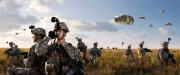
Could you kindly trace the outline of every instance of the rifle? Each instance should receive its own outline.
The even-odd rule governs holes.
[[[169,56],[168,56],[172,63],[175,64],[176,64],[176,62],[174,58],[174,55],[173,54],[169,54]]]
[[[24,57],[24,59],[26,59],[28,54],[28,52],[22,52],[18,54],[25,56]]]
[[[147,48],[142,49],[146,51],[144,52],[153,52],[149,49]]]
[[[62,45],[60,45],[60,49],[61,48],[63,54],[64,54],[66,58],[69,62],[72,69],[75,73],[75,75],[84,75],[84,72],[82,68],[84,68],[81,64],[83,63],[79,60],[76,60],[72,59],[68,53]]]

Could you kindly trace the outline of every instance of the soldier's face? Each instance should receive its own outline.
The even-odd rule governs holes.
[[[37,37],[34,33],[33,36],[34,37],[32,37],[34,42],[38,41],[37,40]]]
[[[36,36],[38,35],[33,34],[33,38],[32,36],[34,42],[38,42],[39,39],[43,39],[42,38],[41,36]]]
[[[59,40],[63,39],[65,35],[65,32],[62,30],[58,30],[57,32],[56,30],[56,35]]]

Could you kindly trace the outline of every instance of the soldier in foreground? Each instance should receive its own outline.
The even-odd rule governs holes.
[[[82,43],[82,39],[77,37],[76,38],[78,42],[77,47],[80,51],[81,53],[82,51],[84,61],[86,62],[84,63],[89,63],[89,60],[87,58],[87,47],[83,41]]]
[[[134,57],[133,53],[131,49],[131,45],[129,45],[128,48],[125,53],[126,61],[127,62],[133,62],[134,61]]]
[[[92,45],[94,45],[93,49],[92,47],[90,52],[91,56],[91,59],[94,65],[95,63],[96,65],[97,59],[97,57],[101,55],[101,51],[98,47],[97,49],[98,43],[96,42]]]
[[[159,49],[158,51],[157,58],[160,64],[163,65],[167,65],[171,63],[174,64],[176,63],[175,59],[173,57],[175,56],[169,52],[168,46],[169,42],[166,41],[161,44],[162,45],[162,49]]]
[[[51,39],[47,37],[46,36],[46,31],[42,28],[35,28],[31,30],[31,32],[33,35],[33,40],[36,44],[33,45],[30,49],[27,56],[27,59],[24,59],[25,68],[24,66],[24,68],[16,67],[9,67],[7,71],[8,75],[45,75],[44,64],[45,66],[45,54],[47,53],[48,49],[48,45],[47,45],[49,40]]]
[[[66,24],[63,22],[56,21],[54,32],[53,36],[54,35],[55,36],[54,39],[51,40],[48,45],[49,45],[48,59],[46,63],[44,64],[46,64],[45,68],[46,70],[46,74],[49,75],[84,75],[84,71],[83,66],[80,60],[80,54],[78,50],[78,49],[73,46],[72,45],[71,43],[67,43],[65,39],[66,38],[66,34],[70,31],[69,30]],[[55,17],[54,16],[55,20],[59,20]]]

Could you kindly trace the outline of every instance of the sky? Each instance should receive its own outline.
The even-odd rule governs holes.
[[[29,48],[34,44],[32,40],[32,35],[28,27],[31,25],[35,25],[36,27],[40,27],[46,29],[46,32],[53,30],[54,24],[50,22],[51,17],[54,16],[59,17],[60,21],[65,22],[68,26],[70,30],[66,38],[68,43],[69,42],[76,46],[77,41],[74,37],[79,37],[83,39],[83,41],[87,44],[88,48],[92,47],[94,42],[98,42],[100,47],[106,48],[109,46],[110,48],[114,47],[123,48],[127,48],[127,46],[131,44],[133,48],[137,48],[139,43],[142,41],[145,41],[145,47],[150,48],[160,48],[163,41],[167,41],[167,38],[171,36],[172,40],[170,43],[170,48],[179,48],[180,44],[180,30],[179,32],[180,24],[180,17],[179,13],[180,13],[179,5],[180,1],[178,0],[0,0],[0,47],[8,47],[7,41],[11,42],[15,42],[20,48]],[[114,22],[114,17],[122,15],[131,15],[134,19],[134,23],[131,25],[120,24]],[[143,16],[147,19],[143,20],[139,20],[139,16]],[[165,24],[170,22],[173,26],[166,27]],[[164,10],[165,12],[161,14],[160,10]],[[121,44],[122,42],[126,43],[122,46]],[[149,27],[149,25],[153,25],[153,27]],[[15,35],[15,33],[19,33],[19,35]],[[27,31],[23,31],[24,28]]]

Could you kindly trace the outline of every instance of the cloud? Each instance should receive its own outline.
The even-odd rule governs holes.
[[[110,23],[105,21],[101,22],[94,22],[90,23],[90,22],[81,21],[80,25],[76,26],[76,28],[82,31],[104,31],[115,32],[119,30],[120,29],[116,26]]]
[[[0,32],[7,32],[15,29],[19,29],[20,27],[20,26],[28,24],[34,24],[38,22],[39,22],[39,18],[37,18],[43,15],[43,14],[47,14],[51,13],[56,12],[58,7],[63,4],[64,4],[64,0],[0,0],[0,23],[1,25]]]
[[[169,29],[160,27],[159,29],[158,27],[159,32],[163,35],[166,36],[170,37],[168,36],[173,36],[179,34],[174,31],[172,31]]]
[[[22,5],[21,11],[20,9],[22,15],[32,14],[35,15],[33,14],[37,15],[38,13],[38,15],[49,14],[54,14],[54,12],[57,13],[58,12],[57,8],[58,10],[62,4],[63,5],[64,4],[64,0],[19,0],[19,3],[23,4]]]
[[[168,36],[168,31],[161,27],[158,29],[161,34],[167,36]]]
[[[20,10],[22,6],[23,5],[18,3],[14,0],[4,0],[0,2],[0,12],[1,10],[0,15],[0,22],[1,26],[0,31],[1,33],[10,31],[15,29],[19,29],[21,25],[29,24],[38,22],[38,20],[35,16],[31,15],[24,16],[20,15],[19,9]]]

